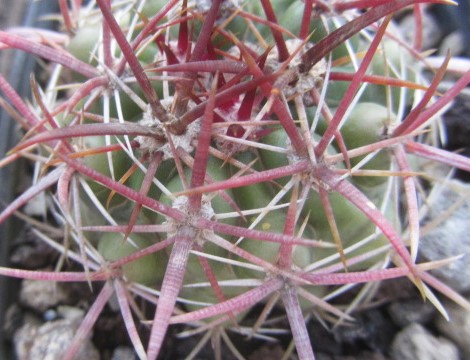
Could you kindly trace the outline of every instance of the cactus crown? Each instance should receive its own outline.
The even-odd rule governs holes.
[[[410,154],[469,170],[469,160],[437,149],[435,117],[470,80],[467,72],[446,95],[436,98],[436,88],[445,73],[446,62],[428,84],[423,78],[419,38],[410,46],[397,35],[390,15],[412,4],[419,20],[421,0],[323,2],[319,1],[115,1],[97,0],[81,7],[79,1],[60,1],[62,32],[46,33],[35,29],[0,31],[1,45],[24,50],[49,62],[50,81],[42,86],[32,79],[34,105],[27,105],[0,74],[0,87],[11,105],[1,104],[16,116],[27,135],[2,161],[2,167],[21,156],[32,160],[40,173],[32,186],[0,214],[2,222],[37,194],[45,191],[52,200],[51,210],[63,226],[64,236],[72,241],[66,244],[42,230],[41,236],[64,255],[81,265],[81,271],[47,272],[0,268],[3,275],[26,278],[105,283],[63,358],[73,358],[108,300],[115,292],[131,340],[139,358],[156,359],[170,324],[188,324],[187,334],[207,333],[239,356],[228,335],[228,330],[265,339],[271,310],[276,304],[285,309],[299,359],[314,358],[305,322],[313,313],[329,322],[349,321],[353,304],[344,311],[328,302],[352,286],[408,275],[422,293],[445,313],[429,287],[433,287],[468,308],[467,303],[426,271],[440,264],[416,264],[419,237],[420,175],[430,178]],[[266,308],[252,327],[243,326],[246,313],[259,302]],[[156,306],[152,319],[141,318],[136,298]],[[147,347],[143,344],[137,329],[142,321],[150,334]]]

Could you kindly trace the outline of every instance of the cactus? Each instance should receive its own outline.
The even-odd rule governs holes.
[[[21,157],[30,159],[41,173],[32,186],[0,213],[1,223],[40,192],[48,193],[66,236],[74,241],[69,246],[49,239],[59,251],[82,266],[83,272],[51,272],[1,268],[0,275],[57,281],[97,281],[105,283],[63,358],[72,359],[111,295],[116,293],[130,339],[140,359],[157,359],[170,325],[186,324],[217,339],[216,350],[223,340],[236,356],[241,356],[231,343],[226,330],[241,331],[246,313],[259,303],[266,307],[257,324],[243,333],[262,338],[262,327],[274,303],[285,310],[295,347],[299,359],[314,359],[314,352],[305,323],[311,313],[328,312],[339,321],[351,316],[326,301],[348,289],[342,285],[369,283],[407,275],[423,295],[445,313],[430,288],[434,288],[469,309],[469,304],[426,271],[441,264],[416,263],[419,235],[419,213],[423,195],[416,190],[424,170],[410,155],[470,170],[470,160],[435,147],[437,114],[470,80],[467,71],[446,94],[438,98],[436,88],[445,73],[446,62],[428,84],[423,79],[419,43],[406,45],[392,29],[391,14],[413,4],[417,17],[421,6],[432,1],[285,1],[116,1],[96,0],[80,7],[81,1],[61,2],[61,29],[52,36],[35,29],[0,31],[1,47],[21,49],[49,62],[50,81],[40,85],[32,78],[33,102],[22,100],[0,74],[0,87],[9,103],[2,101],[2,106],[19,118],[26,135],[1,162],[2,167]],[[155,307],[154,316],[147,321],[149,344],[143,344],[129,304],[133,296]]]

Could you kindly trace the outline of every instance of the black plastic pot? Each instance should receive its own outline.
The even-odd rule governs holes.
[[[29,76],[35,69],[36,62],[33,57],[24,52],[16,51],[11,58],[8,73],[8,79],[10,83],[23,98],[30,96]],[[54,23],[43,19],[44,15],[57,12],[58,8],[57,0],[44,0],[40,1],[20,1],[24,4],[23,15],[24,20],[22,25],[50,29],[54,27]],[[0,277],[0,359],[8,359],[13,358],[11,350],[5,341],[4,325],[5,321],[5,312],[7,308],[15,299],[15,283],[10,279]],[[18,162],[0,169],[0,208],[11,202],[15,195],[15,184],[17,184],[18,170]],[[0,158],[4,157],[7,151],[17,142],[18,134],[15,122],[0,107]],[[0,225],[0,266],[8,266],[8,261],[11,241],[18,232],[19,223],[12,219]],[[0,0],[2,11],[18,5],[8,1]]]

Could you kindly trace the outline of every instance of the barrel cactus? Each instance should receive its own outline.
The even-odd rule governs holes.
[[[310,340],[305,322],[314,314],[341,321],[354,315],[327,302],[352,286],[405,276],[446,315],[430,288],[434,288],[466,307],[470,305],[426,271],[442,264],[416,263],[419,239],[419,213],[433,178],[422,166],[423,158],[469,171],[470,162],[460,155],[447,153],[437,148],[438,114],[470,80],[468,71],[444,96],[435,91],[446,70],[444,63],[430,83],[423,79],[419,39],[413,44],[404,43],[391,19],[394,13],[410,6],[419,20],[421,6],[432,1],[403,0],[326,2],[309,0],[207,1],[94,0],[86,3],[59,1],[61,20],[58,32],[48,33],[34,29],[0,31],[1,47],[21,49],[47,61],[48,83],[39,83],[32,77],[33,102],[22,99],[0,74],[0,86],[6,99],[1,105],[16,116],[26,135],[0,163],[4,166],[21,157],[31,160],[40,172],[33,185],[0,213],[2,222],[39,193],[45,192],[70,244],[55,240],[43,232],[42,237],[67,257],[79,264],[84,270],[51,272],[1,268],[1,275],[56,281],[97,281],[104,284],[63,358],[72,359],[112,294],[116,294],[130,339],[140,359],[157,359],[170,326],[185,323],[190,334],[206,333],[194,353],[211,338],[218,358],[223,341],[236,356],[243,357],[230,341],[230,331],[263,339],[263,327],[275,306],[286,310],[294,347],[300,359],[313,359],[315,339]],[[265,307],[258,320],[244,327],[248,311],[260,303]],[[138,303],[155,308],[152,318],[141,318]],[[142,323],[149,334],[138,334]]]

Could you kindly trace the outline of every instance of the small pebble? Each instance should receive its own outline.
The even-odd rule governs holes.
[[[62,284],[48,281],[27,280],[23,280],[20,293],[20,300],[21,304],[42,313],[49,309],[61,304],[68,303],[70,294]]]
[[[436,312],[435,308],[429,301],[424,303],[422,299],[417,299],[413,298],[408,300],[396,302],[393,303],[388,306],[387,310],[394,323],[401,328],[413,323],[425,324],[431,321]]]
[[[61,360],[71,343],[80,323],[76,321],[72,321],[68,319],[62,319],[60,320],[48,322],[38,326],[32,323],[27,323],[17,331],[14,337],[15,352],[19,360]],[[83,342],[75,360],[100,360],[99,353],[88,338]]]
[[[47,309],[43,314],[43,320],[47,322],[57,320],[59,316],[59,315],[55,309]]]
[[[442,31],[436,22],[433,16],[426,12],[423,12],[423,28],[424,32],[423,39],[423,49],[427,49],[434,48],[439,41],[443,35]],[[400,22],[399,26],[402,31],[402,33],[406,40],[411,43],[413,42],[416,33],[415,26],[416,22],[413,15],[409,15],[404,17]]]
[[[457,344],[463,353],[465,359],[470,359],[470,312],[454,303],[448,302],[444,304],[450,318],[450,322],[441,316],[437,317],[435,323],[440,332],[445,336]],[[466,300],[470,300],[468,296]]]
[[[443,56],[447,55],[447,51],[448,52],[455,56],[458,54],[462,53],[464,51],[463,34],[457,31],[455,31],[445,37],[440,45],[439,49],[438,54]]]
[[[129,347],[121,346],[119,347],[118,347],[114,350],[112,355],[111,360],[137,360],[137,357],[134,350]]]
[[[396,360],[460,360],[459,353],[457,346],[447,339],[440,337],[436,337],[419,324],[414,323],[409,325],[396,335],[391,347],[391,359]]]
[[[470,231],[470,185],[461,182],[457,180],[453,180],[448,184],[431,200],[432,204],[430,212],[424,222],[424,226],[431,221],[443,218],[443,215],[455,204],[463,201],[460,207],[454,211],[449,217],[444,219],[428,233],[424,234],[420,241],[419,251],[421,256],[428,261],[435,261],[463,254],[464,256],[444,267],[432,271],[433,274],[438,277],[447,285],[460,292],[470,291],[470,238],[468,235]]]

